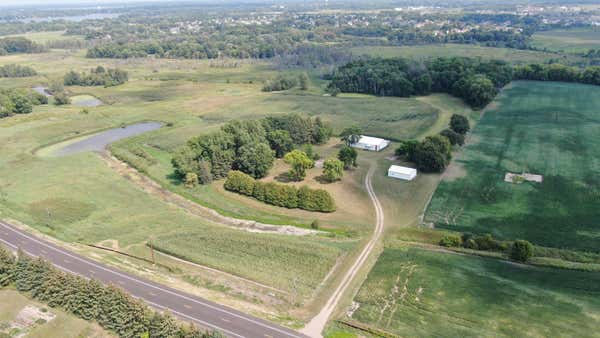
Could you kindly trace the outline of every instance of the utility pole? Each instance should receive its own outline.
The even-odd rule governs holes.
[[[150,249],[151,254],[151,258],[153,265],[156,265],[155,259],[154,248],[152,243],[153,237],[154,236],[151,236],[148,242],[148,245]]]

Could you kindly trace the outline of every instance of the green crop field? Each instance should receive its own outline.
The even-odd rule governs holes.
[[[431,45],[405,46],[396,47],[388,46],[374,48],[368,47],[353,47],[351,50],[354,55],[368,55],[382,57],[400,57],[420,59],[425,59],[439,57],[480,57],[484,59],[498,59],[519,64],[546,62],[552,60],[561,60],[565,62],[578,61],[580,58],[573,56],[567,56],[549,52],[520,50],[509,48],[499,48],[465,44],[435,44]]]
[[[600,28],[594,27],[589,28],[565,29],[552,30],[535,33],[532,37],[532,45],[537,48],[541,49],[545,49],[553,51],[561,51],[569,53],[584,53],[591,49],[600,49]]]
[[[353,314],[352,319],[401,336],[486,337],[537,337],[552,336],[575,337],[599,337],[597,328],[600,324],[600,275],[593,273],[530,267],[492,259],[434,252],[413,248],[386,248],[380,257],[355,298],[359,308]]]
[[[600,134],[600,88],[591,86],[561,83],[515,82],[508,87],[486,112],[474,131],[469,144],[451,169],[452,173],[440,184],[427,211],[425,222],[434,222],[437,227],[467,232],[488,233],[503,239],[527,239],[538,245],[587,251],[598,251],[600,204],[600,144],[598,138]],[[543,175],[543,183],[526,182],[521,184],[506,183],[503,178],[507,172],[520,173],[524,172]]]

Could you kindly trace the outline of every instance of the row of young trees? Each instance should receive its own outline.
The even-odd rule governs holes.
[[[511,243],[494,239],[491,234],[479,235],[474,235],[469,233],[465,233],[461,235],[446,235],[440,240],[439,245],[446,247],[460,247],[473,250],[492,251],[507,253],[510,258],[515,261],[524,262],[528,261],[534,255],[534,246],[529,242],[525,240],[517,240]]]
[[[445,92],[461,98],[472,107],[481,108],[493,100],[499,89],[514,79],[522,79],[546,81],[558,81],[577,82],[600,85],[600,67],[589,67],[583,70],[558,64],[547,65],[537,64],[514,67],[503,61],[493,60],[485,61],[477,58],[453,57],[451,58],[437,58],[423,62],[413,61],[401,58],[370,58],[353,61],[339,68],[330,75],[330,83],[327,89],[333,93],[341,91],[372,94],[382,96],[394,96],[407,97],[413,95],[425,95],[432,92]]]
[[[19,251],[18,258],[0,246],[0,288],[13,284],[18,291],[29,293],[32,297],[53,307],[60,308],[85,320],[95,320],[104,328],[115,333],[121,337],[202,338],[220,338],[225,336],[217,332],[202,332],[193,326],[182,326],[169,314],[162,314],[152,310],[140,301],[133,298],[120,289],[114,286],[106,286],[95,280],[89,280],[58,270],[42,259],[33,259]]]
[[[443,131],[438,135],[430,136],[426,137],[423,141],[409,140],[401,142],[400,146],[396,150],[396,155],[404,157],[409,161],[415,163],[419,170],[425,172],[442,172],[450,162],[451,158],[452,145],[463,145],[465,135],[470,129],[469,123],[467,118],[461,115],[454,114],[451,118],[450,124],[450,128]]]
[[[10,65],[0,66],[0,78],[4,78],[13,77],[15,78],[20,77],[29,77],[37,75],[37,72],[32,68],[28,66],[24,66],[13,64],[8,64]]]
[[[253,197],[262,202],[273,205],[292,209],[297,208],[310,211],[328,212],[332,212],[336,209],[334,200],[326,190],[318,189],[311,189],[306,186],[299,188],[294,186],[270,182],[261,182],[242,172],[234,170],[230,171],[224,184],[226,190]]]
[[[90,70],[90,73],[78,73],[74,71],[68,72],[64,77],[64,85],[70,86],[74,85],[85,86],[103,86],[107,87],[120,85],[128,81],[128,74],[126,71],[119,69],[112,69],[110,68],[106,69],[101,66],[99,66]]]
[[[16,114],[27,114],[32,112],[34,105],[48,104],[48,99],[47,97],[32,90],[20,89],[0,89],[0,118],[7,117]]]
[[[192,184],[196,182],[203,184],[210,183],[213,179],[225,178],[230,170],[238,170],[257,178],[263,178],[272,166],[275,158],[280,158],[291,151],[297,146],[307,144],[318,144],[325,143],[331,135],[331,128],[325,124],[318,118],[305,118],[296,114],[274,116],[259,120],[235,120],[227,123],[217,132],[211,134],[195,137],[189,140],[186,145],[177,151],[172,160],[175,172],[182,180]]]

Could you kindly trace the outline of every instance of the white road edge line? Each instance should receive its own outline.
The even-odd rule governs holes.
[[[123,274],[117,271],[111,270],[102,266],[78,257],[60,249],[51,246],[27,235],[10,227],[1,221],[0,225],[9,230],[19,235],[37,243],[51,250],[58,252],[67,256],[105,271],[122,277],[154,289],[160,290],[164,292],[190,301],[204,306],[219,312],[225,313],[229,315],[246,321],[271,330],[284,334],[284,335],[296,338],[302,338],[302,336],[292,334],[275,327],[270,326],[264,323],[259,322],[232,312],[220,308],[169,290],[153,285]],[[174,310],[168,309],[174,312]]]

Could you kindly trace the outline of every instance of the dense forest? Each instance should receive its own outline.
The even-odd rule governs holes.
[[[380,96],[392,96],[407,97],[413,95],[425,95],[432,92],[445,92],[461,98],[472,107],[480,108],[492,101],[499,89],[514,79],[529,80],[577,82],[591,84],[600,85],[600,67],[589,67],[584,70],[557,64],[548,65],[536,64],[514,67],[503,61],[493,60],[487,61],[474,58],[454,57],[452,58],[437,58],[422,62],[398,58],[383,59],[379,58],[371,58],[356,60],[338,68],[330,77],[331,81],[327,89],[332,92],[347,92],[372,94]]]
[[[64,77],[64,85],[71,86],[69,85],[90,86],[103,86],[108,87],[122,84],[128,81],[128,73],[120,69],[112,69],[110,68],[106,69],[101,66],[99,66],[90,70],[90,73],[78,73],[74,71],[68,72]]]

